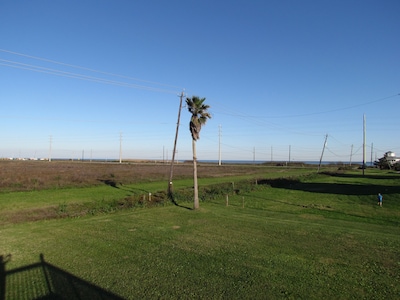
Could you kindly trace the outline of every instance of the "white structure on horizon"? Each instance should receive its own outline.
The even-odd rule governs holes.
[[[389,151],[384,154],[384,158],[385,158],[388,164],[393,165],[397,163],[398,162],[400,162],[400,157],[396,157],[396,154],[394,152],[390,151]]]

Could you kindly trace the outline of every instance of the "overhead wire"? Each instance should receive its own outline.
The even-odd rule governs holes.
[[[353,105],[351,106],[343,107],[335,109],[325,111],[313,112],[303,114],[291,115],[270,116],[257,116],[260,118],[291,118],[309,116],[321,114],[325,114],[333,112],[341,111],[359,107],[379,102],[395,97],[400,96],[400,92],[392,95],[377,99],[371,101]]]
[[[334,152],[328,147],[326,147],[326,150],[334,156],[337,157],[344,157],[347,155],[340,155]]]
[[[0,63],[0,65],[27,70],[59,76],[77,79],[106,84],[121,86],[131,88],[141,89],[151,91],[166,93],[172,94],[176,94],[178,91],[165,90],[163,89],[146,86],[130,83],[112,80],[96,77],[69,72],[39,66],[1,59],[0,60],[4,63]]]
[[[0,49],[0,52],[2,52],[41,61],[68,67],[96,73],[104,75],[122,78],[128,80],[143,82],[150,85],[145,85],[123,81],[119,81],[76,73],[58,69],[50,68],[40,65],[29,64],[23,62],[4,59],[0,59],[0,65],[8,67],[27,70],[36,72],[45,73],[53,75],[100,83],[120,86],[130,88],[140,89],[157,92],[172,94],[177,94],[177,89],[181,89],[179,87],[167,84],[127,76],[108,72],[101,71],[76,65],[69,64],[48,59],[25,54],[15,52],[3,49]],[[175,90],[167,89],[169,88],[176,88]],[[148,86],[153,85],[155,86]]]
[[[125,87],[172,94],[176,94],[176,91],[133,83],[108,79],[55,69],[11,60],[1,59],[0,65],[32,71],[82,80]],[[235,111],[230,108],[222,107],[223,111],[217,113],[238,117],[244,120],[255,124],[259,126],[265,126],[267,125],[278,130],[304,135],[318,136],[322,134],[312,134],[290,129],[275,123],[265,120],[272,118],[291,118],[329,113],[349,109],[383,101],[400,95],[400,94],[397,94],[363,103],[331,110],[294,115],[272,116],[254,116]],[[96,73],[104,75],[142,82],[147,84],[175,88],[179,88],[172,85],[151,81],[131,77],[93,69],[81,66],[69,64],[44,58],[2,49],[0,49],[0,52],[45,62],[71,68],[73,68]],[[222,145],[240,150],[249,151],[238,147],[225,144]],[[332,154],[337,155],[334,153],[328,149]],[[355,154],[360,150],[358,149],[354,154]]]
[[[243,120],[250,122],[259,126],[268,126],[271,128],[281,131],[283,131],[299,135],[314,136],[320,136],[323,134],[317,133],[305,132],[301,132],[297,130],[294,130],[270,121],[265,121],[266,118],[253,116],[232,110],[231,108],[226,108],[226,109],[221,105],[223,111],[217,111],[219,114],[231,116],[240,118]]]
[[[152,81],[142,79],[118,74],[94,69],[76,65],[66,63],[48,59],[16,52],[0,48],[0,52],[2,52],[20,56],[28,58],[47,62],[51,63],[65,66],[73,68],[80,69],[88,71],[116,77],[137,81],[139,81],[151,84],[164,86],[168,87],[181,89],[181,87],[176,86],[168,84]]]
[[[218,112],[221,114],[231,116],[238,117],[247,121],[251,122],[255,122],[255,124],[261,126],[268,125],[272,128],[274,128],[278,130],[300,135],[313,136],[319,136],[323,134],[319,133],[315,133],[296,130],[291,129],[284,126],[279,125],[270,121],[266,121],[266,119],[279,118],[293,118],[314,115],[320,114],[324,114],[350,109],[375,103],[379,102],[395,97],[400,96],[400,93],[396,94],[377,99],[359,104],[354,105],[335,109],[331,110],[294,115],[270,116],[257,116],[246,114],[241,113],[243,112],[232,111],[232,108],[225,109],[222,105],[223,111]]]
[[[101,83],[121,86],[131,88],[141,89],[172,94],[176,94],[177,91],[168,90],[136,84],[112,80],[90,76],[47,68],[8,60],[0,59],[0,61],[7,62],[6,64],[0,63],[2,65],[10,67],[23,69],[55,75],[84,80]],[[254,123],[259,126],[263,126],[267,125],[275,129],[301,135],[318,136],[322,134],[306,132],[302,132],[288,128],[282,126],[272,122],[266,122],[265,118],[283,118],[305,116],[320,114],[343,110],[361,106],[381,101],[400,95],[400,93],[368,102],[343,108],[336,109],[327,111],[296,115],[278,116],[253,116],[234,111],[225,107],[223,112],[218,112],[221,114],[235,116],[250,122]],[[146,83],[164,86],[178,88],[177,86],[141,79],[93,69],[35,56],[16,52],[4,49],[0,49],[1,52],[37,60],[88,71],[110,76],[114,76],[131,80],[141,81]],[[232,112],[227,113],[228,110]]]

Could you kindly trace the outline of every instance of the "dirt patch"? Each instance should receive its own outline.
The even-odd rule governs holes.
[[[61,218],[63,215],[58,212],[58,208],[55,206],[48,206],[50,207],[36,208],[28,209],[24,209],[14,212],[7,213],[7,215],[2,215],[1,219],[0,224],[15,223],[28,222],[48,219]]]

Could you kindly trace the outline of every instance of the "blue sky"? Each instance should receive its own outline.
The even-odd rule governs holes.
[[[380,157],[388,150],[400,153],[399,128],[400,94],[400,2],[396,0],[366,1],[236,1],[145,1],[63,0],[20,1],[2,0],[0,4],[0,157],[48,157],[51,149],[51,158],[119,158],[120,140],[123,159],[171,159],[176,126],[180,93],[205,97],[212,116],[201,132],[200,139],[197,143],[198,159],[219,159],[219,145],[222,160],[319,160],[327,133],[328,139],[323,160],[345,162],[362,160],[363,130],[363,115],[366,115],[366,161]],[[188,128],[190,113],[183,107],[177,150],[177,160],[192,159],[191,138]]]

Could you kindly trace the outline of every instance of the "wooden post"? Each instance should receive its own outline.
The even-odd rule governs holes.
[[[226,195],[226,206],[230,205],[229,204],[229,197],[227,193]]]
[[[173,150],[171,163],[170,170],[170,175],[168,185],[168,195],[171,196],[172,194],[172,188],[173,170],[175,158],[176,148],[178,136],[178,132],[180,124],[180,116],[182,108],[182,101],[184,94],[183,90],[180,96],[180,101],[178,113],[178,117],[176,129],[174,144]]]

